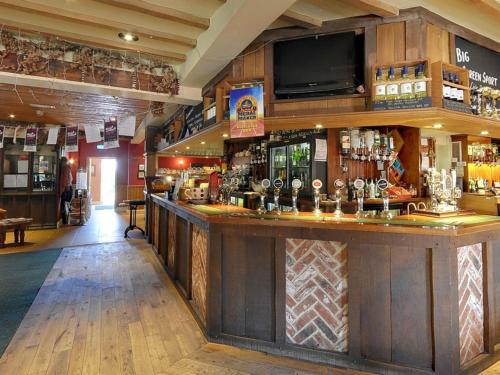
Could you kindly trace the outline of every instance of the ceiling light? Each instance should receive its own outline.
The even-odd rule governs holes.
[[[137,42],[139,39],[140,38],[136,35],[129,32],[123,33],[124,32],[120,32],[118,35],[120,38],[121,39],[127,42]]]
[[[482,135],[487,135],[490,133],[486,130],[484,130],[479,133]]]
[[[175,153],[178,153],[180,151],[176,150],[175,149]]]
[[[438,123],[436,124],[434,124],[433,127],[435,129],[440,129],[444,126],[442,124]]]
[[[315,125],[316,130],[317,129],[319,129],[323,128],[323,125],[319,123]]]
[[[15,114],[9,114],[9,116],[8,117],[12,119],[15,118]]]
[[[186,149],[189,150],[190,148],[190,146],[186,146]]]
[[[229,134],[225,133],[221,135],[223,136],[222,137],[226,138],[229,136],[227,135]]]
[[[205,145],[206,142],[205,141],[201,141],[200,144]]]

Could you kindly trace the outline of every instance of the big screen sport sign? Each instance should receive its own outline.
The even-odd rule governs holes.
[[[460,37],[456,36],[455,40],[456,60],[456,65],[467,68],[469,72],[470,83],[480,87],[483,86],[488,86],[494,88],[500,88],[500,84],[499,80],[500,76],[500,53],[478,45]]]

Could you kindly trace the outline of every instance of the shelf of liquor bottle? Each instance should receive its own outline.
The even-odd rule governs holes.
[[[454,87],[460,89],[469,91],[471,90],[470,87],[469,87],[462,85],[458,84],[448,81],[443,81],[442,84],[446,86]]]

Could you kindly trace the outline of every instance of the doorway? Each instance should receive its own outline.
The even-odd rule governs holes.
[[[115,209],[116,181],[116,170],[117,162],[115,158],[109,158],[97,157],[95,158],[89,158],[89,191],[91,195],[91,199],[92,205],[94,205],[96,210]]]

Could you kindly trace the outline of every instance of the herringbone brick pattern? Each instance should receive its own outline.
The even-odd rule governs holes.
[[[168,237],[167,260],[167,265],[170,270],[174,270],[175,258],[175,253],[176,219],[176,215],[170,212],[168,214]]]
[[[348,333],[347,270],[347,253],[346,244],[338,242],[294,239],[286,239],[286,282],[287,298],[286,309],[287,331],[287,341],[293,344],[333,351],[348,352]]]
[[[478,243],[470,246],[461,247],[457,249],[458,263],[458,285],[459,307],[460,347],[460,362],[463,364],[471,360],[484,351],[484,319],[483,296],[483,273],[482,250],[482,244]]]
[[[206,299],[207,277],[207,232],[196,225],[193,225],[192,230],[192,300],[196,310],[199,314],[201,320],[206,324]]]

